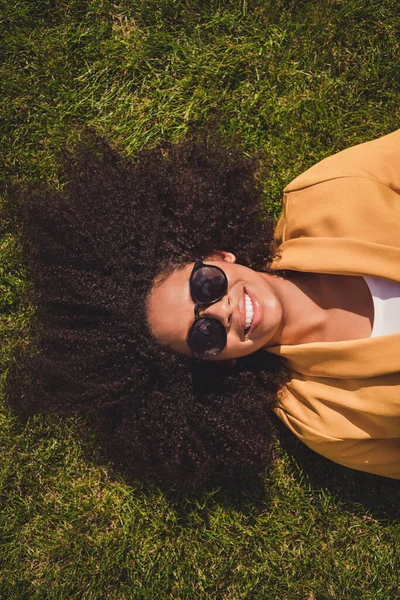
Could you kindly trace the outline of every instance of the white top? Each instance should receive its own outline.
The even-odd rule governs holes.
[[[374,319],[371,337],[376,337],[400,332],[400,283],[391,280],[380,278],[363,276],[369,288],[373,300],[374,310]]]

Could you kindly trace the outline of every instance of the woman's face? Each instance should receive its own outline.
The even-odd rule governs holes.
[[[264,346],[272,346],[276,343],[274,338],[279,331],[282,324],[282,306],[274,291],[273,281],[277,277],[254,271],[247,267],[237,264],[234,254],[219,251],[216,256],[204,260],[205,264],[215,265],[222,269],[226,275],[228,282],[227,294],[219,301],[199,310],[200,315],[211,316],[219,320],[227,331],[227,343],[223,351],[214,357],[209,357],[203,360],[228,360],[241,357],[256,351]],[[190,356],[191,351],[187,343],[188,332],[194,321],[194,304],[190,293],[189,280],[194,264],[190,263],[180,270],[176,270],[166,279],[160,283],[156,281],[149,298],[148,322],[153,335],[176,352]],[[246,324],[253,312],[250,330],[245,333]],[[248,306],[250,298],[252,307],[246,309],[246,297]]]

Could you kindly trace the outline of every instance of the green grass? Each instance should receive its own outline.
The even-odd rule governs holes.
[[[0,138],[6,179],[45,179],[58,186],[59,151],[77,135],[82,124],[90,125],[131,154],[165,136],[178,140],[192,124],[201,125],[215,118],[226,134],[240,133],[246,153],[263,152],[266,171],[264,182],[267,211],[278,215],[282,188],[293,177],[318,160],[349,145],[387,133],[399,126],[399,6],[390,0],[296,0],[57,0],[2,0]],[[242,487],[212,487],[200,498],[171,494],[127,480],[108,466],[83,421],[37,417],[24,425],[7,409],[4,395],[0,418],[0,600],[151,599],[392,600],[400,599],[400,483],[347,470],[319,458],[286,435],[276,446],[276,464],[261,483],[243,482]],[[5,223],[0,248],[0,369],[3,383],[17,340],[24,337],[32,310],[24,301],[25,277],[11,225]]]

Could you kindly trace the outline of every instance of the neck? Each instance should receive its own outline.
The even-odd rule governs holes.
[[[270,284],[273,290],[281,304],[283,316],[280,326],[267,346],[301,344],[314,337],[324,326],[326,319],[326,312],[318,303],[320,280],[318,275],[312,274],[312,282],[308,273],[292,273],[286,278],[271,276]]]

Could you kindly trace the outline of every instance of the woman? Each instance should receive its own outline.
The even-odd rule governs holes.
[[[399,376],[400,322],[390,311],[400,293],[399,245],[398,164],[400,133],[394,133],[326,159],[293,181],[285,190],[284,210],[273,238],[271,223],[263,219],[260,187],[255,177],[256,163],[242,156],[236,147],[224,148],[215,141],[192,139],[177,146],[167,144],[141,154],[134,164],[94,139],[67,161],[67,184],[61,193],[42,188],[25,191],[23,241],[34,284],[34,299],[39,308],[36,323],[34,352],[24,361],[29,386],[24,397],[45,409],[83,410],[103,433],[115,460],[126,463],[133,472],[179,482],[202,482],[215,471],[260,470],[268,463],[271,434],[271,408],[298,437],[316,451],[344,465],[400,479],[400,380]],[[395,299],[379,301],[388,294]]]

